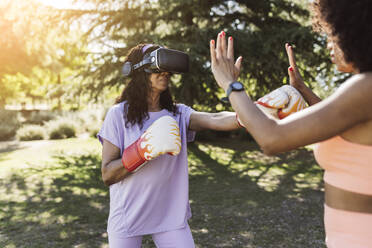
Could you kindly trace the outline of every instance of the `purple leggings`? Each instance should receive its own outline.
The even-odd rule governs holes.
[[[165,232],[157,233],[151,235],[154,242],[157,248],[194,248],[195,246],[189,225],[187,224],[184,228]],[[113,237],[109,235],[109,248],[140,248],[142,241],[142,236],[138,236],[126,238],[121,238]]]

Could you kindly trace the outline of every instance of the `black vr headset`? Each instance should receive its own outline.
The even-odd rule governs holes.
[[[133,71],[143,68],[145,72],[150,73],[170,72],[173,73],[184,73],[189,71],[189,57],[186,53],[179,51],[161,47],[149,53],[145,54],[142,61],[134,65],[130,62],[126,62],[122,68],[122,72],[124,76],[130,76]],[[143,47],[142,52],[144,53],[147,49],[154,45],[147,45]]]

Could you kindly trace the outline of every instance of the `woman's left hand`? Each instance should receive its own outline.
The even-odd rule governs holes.
[[[234,64],[233,37],[229,37],[226,48],[226,35],[223,31],[218,34],[215,48],[215,41],[213,40],[210,41],[211,65],[212,71],[215,78],[219,86],[223,88],[225,91],[231,82],[236,81],[239,75],[241,67],[242,57],[240,56]]]
[[[293,47],[287,43],[286,42],[285,46],[288,57],[290,67],[288,68],[288,72],[290,81],[290,85],[297,89],[297,90],[301,91],[301,89],[305,87],[305,84],[300,73],[298,69],[293,51]]]

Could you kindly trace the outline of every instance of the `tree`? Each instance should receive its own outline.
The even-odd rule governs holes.
[[[190,73],[176,77],[173,89],[178,100],[198,108],[211,110],[224,108],[218,99],[224,94],[217,86],[210,71],[209,60],[209,40],[215,38],[217,33],[222,30],[234,37],[236,46],[236,55],[243,55],[243,67],[240,79],[246,86],[249,92],[254,98],[262,95],[286,82],[288,62],[284,47],[285,41],[295,44],[299,64],[306,82],[313,83],[318,74],[329,70],[329,63],[325,63],[325,51],[318,47],[324,47],[325,39],[313,33],[309,21],[309,14],[305,5],[307,1],[267,0],[258,1],[254,0],[152,0],[137,1],[131,0],[124,1],[114,0],[76,0],[88,4],[93,4],[95,8],[79,10],[69,10],[64,13],[64,19],[76,20],[84,18],[85,22],[90,28],[86,31],[86,35],[100,50],[89,55],[89,63],[85,72],[85,86],[96,96],[104,89],[108,87],[121,87],[124,79],[120,75],[123,58],[130,48],[139,43],[156,43],[187,52],[191,60]]]
[[[45,42],[48,32],[49,25],[53,26],[52,19],[52,12],[48,9],[41,6],[34,0],[27,1],[17,0],[2,0],[0,3],[0,28],[1,32],[0,41],[0,108],[3,108],[7,100],[16,96],[19,89],[19,84],[9,84],[5,79],[7,76],[21,73],[26,75],[32,72],[33,66],[45,66],[51,59],[52,44]]]

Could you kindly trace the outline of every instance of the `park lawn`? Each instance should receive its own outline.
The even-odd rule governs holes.
[[[189,221],[197,247],[253,247],[257,248],[324,247],[322,171],[316,164],[310,149],[302,149],[272,157],[265,156],[254,143],[240,140],[219,138],[213,141],[205,142],[197,141],[189,145],[190,200],[193,217]],[[106,229],[109,206],[108,188],[102,184],[100,173],[100,156],[101,146],[95,138],[75,138],[56,141],[39,141],[25,142],[0,152],[0,247],[108,247]],[[155,247],[150,238],[146,237],[143,243],[145,248]]]

